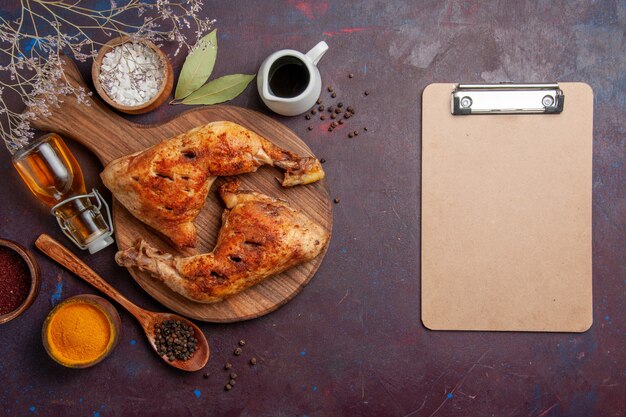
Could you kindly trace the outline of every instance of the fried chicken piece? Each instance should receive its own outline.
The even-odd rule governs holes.
[[[255,192],[239,190],[239,182],[233,181],[220,186],[220,194],[227,207],[222,216],[222,224],[214,250],[210,253],[186,257],[180,257],[160,252],[141,239],[135,246],[117,253],[115,259],[120,266],[137,268],[148,273],[188,299],[203,303],[211,303],[240,292],[260,282],[265,279],[318,256],[330,240],[328,232],[302,212],[293,208],[286,202]]]
[[[280,148],[254,132],[232,122],[221,121],[207,124],[162,142],[143,151],[117,159],[107,165],[101,175],[104,184],[123,205],[137,218],[155,229],[171,240],[178,247],[195,247],[196,229],[193,223],[204,204],[209,191],[216,177],[236,175],[255,171],[262,165],[273,165],[286,171],[281,185],[287,187],[314,182],[324,178],[324,172],[319,161],[313,157],[302,157]]]

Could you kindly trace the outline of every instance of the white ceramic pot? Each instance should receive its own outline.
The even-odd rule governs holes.
[[[316,102],[321,92],[322,83],[320,74],[316,65],[328,49],[326,42],[322,41],[305,54],[295,50],[287,49],[275,52],[265,59],[260,68],[257,77],[257,87],[260,95],[264,103],[274,112],[286,116],[293,116],[301,114],[310,109]],[[273,92],[270,86],[270,78],[271,72],[276,70],[272,67],[280,58],[289,57],[294,58],[294,62],[299,61],[304,67],[308,73],[308,83],[302,92],[293,97],[282,97]]]

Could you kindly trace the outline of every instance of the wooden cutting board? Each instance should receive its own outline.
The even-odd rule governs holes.
[[[51,108],[51,115],[41,118],[33,123],[36,128],[46,131],[58,133],[64,137],[80,142],[92,151],[104,165],[117,158],[146,148],[166,139],[206,123],[222,120],[235,122],[258,133],[279,146],[302,155],[314,155],[308,146],[292,131],[269,117],[254,111],[231,106],[216,106],[195,108],[161,124],[148,126],[132,123],[117,115],[100,101],[92,97],[88,98],[90,106],[78,103],[75,97],[67,96],[59,108]],[[273,311],[293,298],[312,278],[325,256],[326,249],[317,258],[288,270],[219,303],[209,304],[196,303],[181,296],[147,274],[131,268],[130,273],[142,288],[165,306],[185,316],[208,322],[232,322],[255,318]],[[165,252],[183,255],[209,252],[213,249],[221,223],[221,216],[224,206],[215,190],[225,179],[219,178],[210,191],[205,205],[195,222],[198,230],[198,240],[196,249],[177,250],[148,226],[138,220],[114,199],[113,206],[113,220],[117,244],[120,250],[129,247],[140,237]],[[277,179],[283,178],[282,172],[272,167],[262,167],[255,173],[241,175],[242,188],[258,191],[288,201],[295,207],[306,213],[330,232],[332,228],[332,208],[325,181],[286,189],[281,187]],[[72,84],[81,86],[88,90],[77,68],[71,60],[67,59],[65,65],[65,73]]]

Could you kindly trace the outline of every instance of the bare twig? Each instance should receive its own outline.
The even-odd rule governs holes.
[[[0,130],[6,147],[12,153],[27,145],[34,135],[29,122],[37,115],[49,116],[51,106],[58,106],[63,95],[73,95],[86,104],[87,91],[72,86],[66,79],[62,69],[62,53],[83,62],[94,57],[104,42],[99,41],[103,34],[108,38],[125,35],[137,39],[146,39],[157,43],[174,42],[177,46],[174,56],[183,48],[191,49],[215,21],[199,17],[203,0],[127,0],[118,5],[116,1],[111,0],[107,8],[101,9],[95,0],[75,0],[71,1],[47,0],[19,0],[19,18],[15,19],[0,12]],[[9,107],[9,96],[19,96],[26,109],[22,112],[18,109]]]

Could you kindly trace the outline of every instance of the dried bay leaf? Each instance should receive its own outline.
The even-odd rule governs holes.
[[[197,46],[190,52],[186,58],[180,73],[174,97],[178,100],[185,98],[202,86],[209,78],[213,70],[216,59],[217,51],[217,39],[216,34],[217,28],[199,41]]]
[[[236,97],[243,92],[250,82],[254,79],[255,75],[239,74],[231,74],[219,78],[209,82],[182,100],[181,103],[188,105],[202,104],[206,105],[215,104],[230,100]]]

